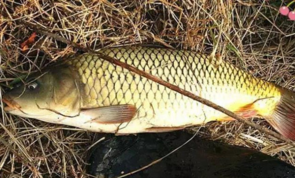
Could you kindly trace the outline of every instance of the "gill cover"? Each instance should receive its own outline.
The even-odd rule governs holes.
[[[61,71],[59,67],[50,71],[52,78],[52,87],[53,91],[51,92],[52,96],[47,98],[49,99],[48,104],[48,108],[45,107],[44,109],[48,109],[53,112],[55,112],[58,114],[65,116],[73,117],[79,115],[81,102],[81,98],[80,87],[81,83],[79,82],[78,77],[76,77],[74,72],[71,71],[68,67],[64,67]]]

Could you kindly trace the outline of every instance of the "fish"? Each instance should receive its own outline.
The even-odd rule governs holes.
[[[88,165],[86,168],[87,173],[96,177],[104,177],[111,178],[123,176],[135,178],[147,178],[151,177],[156,178],[165,176],[171,177],[196,178],[194,177],[209,178],[275,178],[282,177],[289,178],[294,177],[295,171],[294,167],[274,157],[262,153],[256,150],[239,146],[230,145],[219,141],[214,141],[199,137],[190,133],[183,131],[177,131],[165,133],[131,135],[118,137],[110,134],[89,150],[87,158]],[[133,173],[128,176],[126,174]]]
[[[86,53],[60,60],[40,72],[34,73],[15,85],[3,95],[4,110],[10,114],[28,118],[32,118],[51,123],[60,124],[77,127],[86,130],[96,132],[113,133],[120,135],[142,133],[169,132],[214,121],[230,121],[235,120],[221,112],[194,100],[146,78],[105,60],[94,53]],[[163,80],[217,104],[245,118],[262,117],[277,131],[285,137],[295,140],[295,105],[294,92],[267,81],[257,78],[225,61],[214,59],[207,55],[192,51],[140,46],[127,46],[101,49],[99,53],[133,66]]]

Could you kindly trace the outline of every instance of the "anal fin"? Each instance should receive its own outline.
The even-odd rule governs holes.
[[[249,103],[251,104],[248,104],[239,108],[238,110],[234,111],[234,113],[235,113],[241,117],[246,118],[254,117],[257,116],[258,112],[254,107],[254,103]],[[217,120],[219,121],[230,121],[234,120],[234,119],[228,116],[227,116],[225,117],[224,117],[220,119]]]
[[[255,100],[254,102],[247,104],[241,107],[235,111],[234,112],[241,117],[246,118],[248,118],[256,116],[258,113],[259,112],[255,109],[254,105],[256,101]]]

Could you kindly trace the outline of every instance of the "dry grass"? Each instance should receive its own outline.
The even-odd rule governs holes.
[[[259,77],[291,89],[295,88],[294,73],[295,60],[294,42],[294,22],[290,21],[285,17],[278,14],[278,9],[283,3],[279,1],[256,1],[200,0],[195,2],[191,0],[179,1],[172,0],[146,1],[127,1],[106,0],[94,1],[47,1],[29,0],[11,1],[0,0],[0,60],[1,74],[0,85],[4,88],[19,75],[26,75],[43,67],[54,60],[77,52],[76,50],[51,38],[38,34],[35,42],[29,45],[29,49],[24,51],[20,46],[34,32],[29,28],[17,23],[16,19],[19,19],[41,25],[62,36],[73,41],[96,49],[106,47],[131,44],[150,43],[155,43],[170,47],[194,50],[200,52],[220,54],[225,61],[229,61]],[[8,116],[2,110],[2,120],[0,124],[0,177],[88,177],[84,171],[86,151],[101,135],[82,131],[78,129],[50,124],[30,119]],[[270,138],[254,129],[237,122],[229,123],[212,123],[200,130],[200,135],[214,139],[221,139],[231,144],[240,145],[256,149],[279,158],[294,165],[294,148],[274,138]],[[270,127],[265,121],[256,119],[255,122],[266,127]]]

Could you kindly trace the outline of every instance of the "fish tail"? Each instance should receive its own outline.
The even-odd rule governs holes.
[[[271,115],[267,116],[266,117],[267,121],[281,134],[285,137],[291,139],[291,140],[295,140],[295,93],[289,90],[281,88],[281,97],[279,102],[276,106],[274,110]]]

